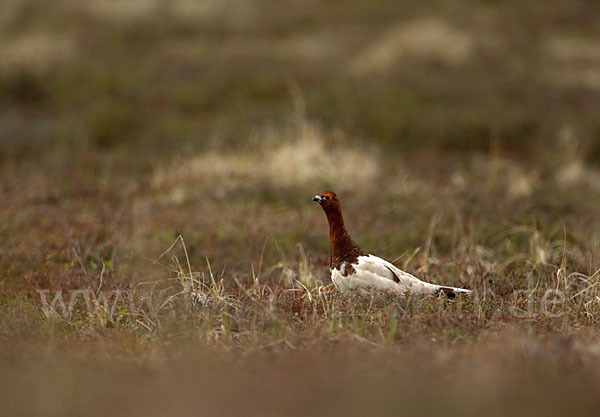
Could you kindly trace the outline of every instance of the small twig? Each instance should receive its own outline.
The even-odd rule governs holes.
[[[262,246],[260,261],[258,271],[258,275],[256,276],[260,277],[262,268],[263,260],[264,253],[266,245],[266,239],[264,243],[263,244],[263,248]]]
[[[85,279],[89,289],[93,289],[92,283],[87,271],[75,247],[73,247],[72,250],[77,260],[83,271]],[[95,302],[96,301],[97,303],[97,298],[95,293],[92,290],[92,294]]]
[[[178,242],[182,237],[180,233],[178,236],[169,247],[169,248],[162,253],[157,259],[153,261],[156,264],[164,256],[171,251],[171,250]]]
[[[96,292],[96,296],[99,295],[103,285],[103,280],[105,269],[105,264],[102,260],[102,268],[100,276],[100,282],[98,288]]]

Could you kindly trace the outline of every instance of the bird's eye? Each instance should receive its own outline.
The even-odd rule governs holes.
[[[330,195],[326,195],[325,198],[326,200],[330,200],[331,198],[331,196]]]

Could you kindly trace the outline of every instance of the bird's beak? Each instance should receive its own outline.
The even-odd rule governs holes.
[[[323,199],[321,196],[317,195],[315,195],[312,199],[313,202],[316,202],[320,204]]]

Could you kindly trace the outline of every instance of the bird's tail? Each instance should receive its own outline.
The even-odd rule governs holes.
[[[433,295],[442,298],[455,299],[461,294],[472,294],[472,290],[458,288],[446,286],[438,286]]]

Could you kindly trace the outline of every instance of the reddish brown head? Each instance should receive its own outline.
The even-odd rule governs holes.
[[[317,195],[313,197],[312,201],[319,203],[322,207],[325,212],[341,211],[341,207],[338,199],[336,194],[332,191],[328,191],[320,195]]]
[[[357,257],[365,254],[356,243],[352,240],[345,227],[340,204],[336,194],[332,191],[328,191],[322,194],[314,196],[312,200],[320,204],[326,215],[329,223],[330,233],[331,254],[330,259],[330,264],[331,268],[340,269],[341,265],[345,262],[352,264],[356,261]]]

